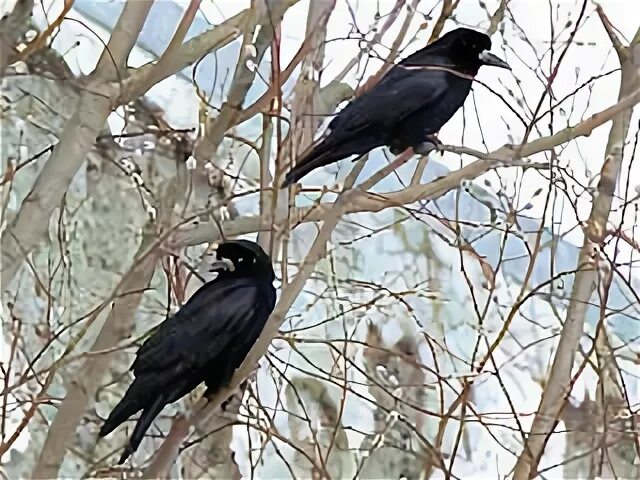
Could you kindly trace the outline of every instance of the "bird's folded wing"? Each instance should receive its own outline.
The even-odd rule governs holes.
[[[448,72],[440,70],[426,71],[411,71],[397,65],[383,77],[380,82],[365,94],[355,99],[342,110],[332,121],[329,125],[331,131],[342,131],[346,134],[350,135],[370,127],[375,127],[384,129],[393,127],[405,118],[422,109],[431,107],[436,108],[440,100],[446,93],[448,86]]]
[[[214,360],[223,353],[235,348],[246,339],[259,335],[264,322],[256,321],[256,315],[264,316],[262,311],[264,302],[257,286],[247,282],[233,285],[207,285],[197,291],[185,305],[173,316],[164,321],[139,349],[131,369],[136,376],[142,373],[174,369],[176,374],[185,371],[200,368]]]

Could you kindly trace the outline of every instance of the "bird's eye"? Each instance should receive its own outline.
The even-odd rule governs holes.
[[[238,261],[238,262],[242,262],[244,259],[243,258],[239,258]]]

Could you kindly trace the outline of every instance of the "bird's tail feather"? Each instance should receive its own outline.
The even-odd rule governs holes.
[[[336,151],[336,146],[332,145],[327,142],[323,142],[314,147],[300,158],[294,167],[287,173],[283,182],[280,188],[286,188],[300,179],[315,169],[332,163],[344,158],[339,151]]]
[[[312,171],[318,168],[331,164],[355,154],[361,155],[379,146],[384,144],[380,141],[371,137],[354,136],[339,143],[328,139],[311,148],[311,151],[302,157],[292,169],[287,173],[283,182],[280,188],[286,188]]]
[[[286,175],[281,187],[281,188],[285,188],[296,182],[309,173],[317,168],[333,163],[343,158],[343,157],[335,158],[335,155],[330,155],[330,151],[308,159],[304,159],[290,170]]]
[[[143,408],[144,404],[141,400],[142,398],[140,394],[143,390],[137,380],[134,381],[128,389],[121,401],[116,405],[103,424],[98,434],[99,437],[103,437],[109,434],[130,417],[135,414]]]
[[[165,395],[160,394],[149,407],[144,408],[142,413],[126,446],[117,464],[122,464],[126,461],[128,457],[136,451],[143,439],[146,432],[154,420],[159,415],[166,403]]]

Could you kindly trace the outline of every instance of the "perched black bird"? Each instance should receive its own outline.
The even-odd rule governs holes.
[[[470,90],[473,79],[482,65],[487,65],[510,69],[508,64],[489,52],[491,45],[490,36],[464,27],[452,31],[393,66],[372,89],[353,100],[333,118],[328,127],[328,133],[312,145],[286,176],[282,187],[289,186],[313,170],[353,155],[362,155],[377,147],[385,145],[390,147],[392,153],[397,154],[412,146],[417,153],[424,153],[428,144],[438,144],[435,135],[463,104]]]
[[[217,249],[217,260],[213,265],[213,270],[218,272],[217,277],[200,288],[177,313],[160,324],[157,329],[141,346],[131,367],[135,378],[120,403],[116,406],[100,429],[99,438],[107,435],[138,411],[143,410],[119,462],[120,465],[138,448],[146,431],[165,405],[177,401],[204,381],[208,395],[227,385],[259,336],[276,303],[276,291],[272,284],[275,277],[270,258],[259,245],[246,239],[223,242]]]

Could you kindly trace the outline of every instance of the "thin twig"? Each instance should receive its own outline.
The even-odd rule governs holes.
[[[599,248],[603,243],[613,198],[622,167],[622,154],[632,112],[631,107],[639,96],[639,91],[631,93],[628,88],[639,85],[640,79],[637,68],[628,68],[628,60],[621,56],[622,73],[618,105],[627,104],[626,108],[606,109],[614,113],[608,144],[604,155],[605,159],[601,170],[600,179],[585,232],[585,240],[578,259],[578,267],[561,335],[539,406],[522,453],[518,459],[514,472],[514,480],[527,480],[535,476],[539,462],[547,442],[559,420],[559,416],[571,389],[571,374],[574,363],[574,359],[583,331],[589,301],[596,285],[597,269],[591,259],[595,247]],[[600,16],[606,29],[607,27],[606,17]]]

